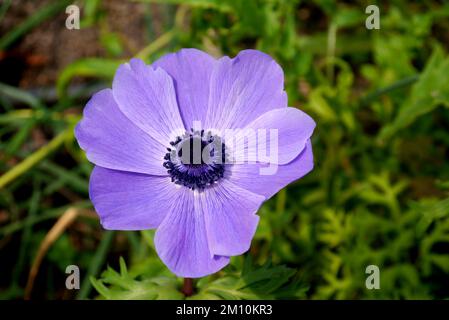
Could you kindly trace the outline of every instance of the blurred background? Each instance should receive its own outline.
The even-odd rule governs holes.
[[[88,197],[88,180],[92,168],[74,139],[73,130],[91,93],[110,86],[117,65],[135,56],[150,63],[162,55],[186,47],[200,48],[217,57],[224,55],[235,56],[241,49],[256,48],[273,56],[284,69],[290,106],[298,107],[312,116],[318,124],[313,139],[315,169],[308,176],[287,187],[262,206],[260,224],[249,253],[233,259],[230,265],[218,273],[195,281],[195,298],[212,299],[449,299],[449,1],[219,0],[86,0],[82,1],[18,0],[0,0],[0,299],[182,299],[182,280],[172,275],[155,254],[152,231],[134,232],[106,232],[101,227]],[[80,7],[80,29],[67,30],[66,25],[66,7],[72,3]],[[367,265],[377,265],[380,270],[380,290],[368,290],[365,285]],[[372,3],[380,8],[380,29],[367,30],[365,8]],[[66,290],[66,268],[71,264],[80,268],[80,290]]]

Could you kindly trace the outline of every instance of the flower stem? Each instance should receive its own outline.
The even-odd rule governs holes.
[[[182,290],[181,290],[183,294],[187,297],[188,297],[194,294],[193,279],[191,278],[184,278],[184,282],[183,285]]]

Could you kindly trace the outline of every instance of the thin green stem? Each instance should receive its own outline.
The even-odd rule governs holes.
[[[169,43],[173,38],[175,34],[173,30],[170,30],[159,37],[159,38],[152,42],[147,46],[137,53],[135,57],[144,60],[150,55],[152,54]]]
[[[34,166],[41,161],[55,150],[61,146],[66,139],[69,134],[71,134],[72,129],[71,127],[58,135],[46,145],[41,148],[32,154],[24,160],[1,176],[0,177],[0,189],[2,189],[11,182],[28,171]]]
[[[107,256],[108,250],[114,238],[115,232],[113,231],[105,231],[99,246],[94,256],[90,263],[87,273],[82,282],[80,288],[80,290],[77,295],[77,300],[82,300],[87,298],[92,288],[91,277],[96,277],[100,271],[102,267]]]
[[[334,81],[334,64],[331,62],[334,60],[335,56],[336,48],[337,26],[333,23],[331,23],[331,24],[328,31],[327,46],[327,68],[326,72],[328,78],[331,83]]]
[[[419,74],[418,74],[408,77],[404,78],[388,86],[381,88],[380,88],[369,94],[364,97],[361,101],[361,105],[366,105],[377,99],[380,96],[388,93],[394,90],[411,85],[419,79]]]

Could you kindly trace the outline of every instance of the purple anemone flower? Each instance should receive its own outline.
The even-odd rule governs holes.
[[[105,89],[95,94],[86,105],[82,119],[75,129],[76,140],[95,166],[90,178],[90,197],[105,229],[122,230],[157,229],[155,235],[155,247],[161,259],[174,274],[183,277],[201,277],[218,271],[228,264],[231,256],[240,255],[248,250],[260,219],[256,214],[260,205],[286,185],[304,176],[313,169],[313,157],[310,139],[315,126],[314,121],[302,111],[288,106],[282,69],[270,56],[255,50],[243,50],[235,58],[223,57],[218,60],[197,49],[184,49],[178,52],[166,55],[149,66],[137,58],[120,66],[115,75],[111,89]],[[253,144],[241,139],[243,148],[230,148],[225,133],[229,129],[252,130],[276,130],[276,143],[268,147],[268,142]],[[276,151],[275,157],[253,157],[248,161],[232,161],[241,158],[242,154],[260,155],[260,151]],[[192,161],[196,152],[206,150],[207,160]],[[273,165],[277,166],[274,174],[262,174],[263,169]],[[199,148],[185,148],[196,144]]]

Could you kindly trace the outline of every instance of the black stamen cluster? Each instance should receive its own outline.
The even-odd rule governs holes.
[[[170,147],[167,148],[167,152],[164,157],[163,165],[166,169],[171,178],[172,182],[186,187],[193,190],[197,189],[202,190],[208,186],[214,184],[224,176],[226,155],[226,148],[220,137],[212,135],[209,131],[206,135],[204,130],[194,130],[192,129],[181,136],[176,137],[174,141],[170,142]],[[188,143],[192,146],[194,139],[200,139],[201,147],[201,155],[206,147],[210,148],[209,157],[208,162],[201,158],[201,163],[193,163],[194,156],[193,152],[195,152],[194,148],[190,148],[190,155],[182,155],[183,145]],[[215,150],[218,146],[222,150]]]

